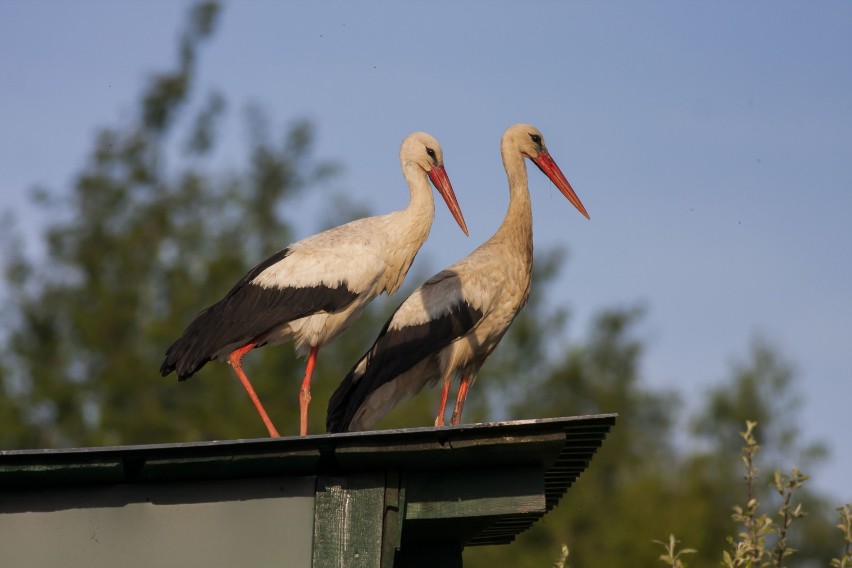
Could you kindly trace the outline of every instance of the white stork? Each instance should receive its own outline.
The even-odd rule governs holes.
[[[385,325],[373,345],[348,374],[330,399],[326,428],[331,432],[365,430],[381,418],[398,402],[416,394],[426,385],[434,386],[440,379],[444,385],[435,426],[443,426],[446,402],[451,381],[457,372],[461,373],[460,386],[450,424],[459,424],[466,395],[479,370],[504,335],[527,300],[530,292],[533,255],[532,217],[524,157],[530,158],[584,216],[589,218],[588,213],[547,150],[540,131],[529,124],[518,124],[507,129],[502,138],[501,153],[509,183],[510,197],[508,212],[496,233],[470,255],[435,275],[416,290],[400,306]]]
[[[300,392],[300,435],[306,435],[311,378],[319,349],[347,328],[362,311],[366,304],[382,293],[393,293],[401,284],[416,254],[429,234],[434,216],[434,201],[427,176],[440,193],[464,233],[468,231],[443,163],[442,149],[435,138],[423,132],[414,132],[403,141],[400,151],[402,169],[410,191],[410,204],[403,210],[351,222],[301,240],[274,254],[254,267],[218,302],[201,312],[167,351],[160,372],[165,376],[174,370],[182,382],[212,359],[227,360],[242,383],[272,437],[279,436],[241,366],[242,357],[253,348],[293,340],[299,356],[309,355]]]

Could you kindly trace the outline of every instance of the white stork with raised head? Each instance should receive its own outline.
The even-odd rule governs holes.
[[[434,203],[429,180],[435,185],[464,233],[469,233],[444,166],[442,150],[436,138],[422,132],[416,132],[405,138],[400,149],[401,168],[410,190],[410,203],[404,210],[357,220],[312,236],[290,245],[256,265],[219,301],[201,312],[167,351],[160,372],[164,376],[175,370],[180,381],[188,378],[212,359],[227,360],[242,383],[272,437],[279,436],[241,366],[242,357],[253,348],[293,340],[300,356],[309,355],[300,392],[300,435],[306,435],[311,379],[319,348],[331,341],[349,326],[368,303],[381,293],[393,293],[400,286],[416,255],[429,234],[434,216]]]
[[[446,402],[451,382],[457,372],[461,374],[460,385],[450,424],[459,424],[467,391],[475,380],[479,370],[502,338],[527,300],[530,292],[533,255],[532,214],[524,158],[530,158],[584,216],[590,218],[586,210],[546,148],[541,131],[528,124],[518,124],[507,129],[502,138],[501,153],[509,184],[510,200],[508,211],[500,227],[492,237],[468,256],[432,277],[409,296],[389,319],[372,346],[348,374],[330,399],[326,428],[331,432],[365,430],[381,418],[398,402],[416,394],[425,386],[433,386],[440,380],[443,385],[436,426],[443,426]]]

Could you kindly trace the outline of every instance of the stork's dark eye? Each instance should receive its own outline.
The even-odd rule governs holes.
[[[532,140],[535,144],[540,146],[542,142],[541,136],[537,134],[530,134],[530,136]]]
[[[433,159],[436,159],[436,154],[434,150],[432,148],[426,147],[426,151],[429,156]]]

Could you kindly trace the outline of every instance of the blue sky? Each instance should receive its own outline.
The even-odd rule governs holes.
[[[571,336],[578,337],[598,309],[644,302],[650,310],[642,331],[651,339],[642,372],[650,385],[677,387],[694,409],[703,390],[728,374],[731,362],[745,357],[752,337],[763,336],[797,366],[805,406],[800,418],[806,438],[829,441],[833,454],[830,464],[811,472],[815,483],[847,501],[852,500],[852,454],[850,448],[852,377],[852,2],[577,3],[375,2],[252,2],[226,6],[219,30],[200,58],[199,93],[219,88],[231,104],[217,164],[224,169],[241,161],[242,107],[254,101],[267,107],[276,125],[307,116],[318,125],[317,155],[341,161],[346,172],[332,184],[378,212],[402,207],[407,197],[396,157],[401,139],[412,130],[427,130],[442,142],[448,171],[472,234],[466,240],[442,206],[418,263],[436,269],[461,257],[490,236],[503,216],[508,199],[498,144],[504,128],[516,122],[535,123],[592,217],[588,222],[534,169],[530,169],[537,249],[565,244],[570,250],[569,264],[547,301],[572,309]],[[90,0],[74,3],[0,2],[0,196],[33,236],[40,220],[26,201],[26,189],[36,184],[66,188],[87,155],[96,128],[130,120],[137,95],[151,72],[171,68],[187,2],[113,2]],[[320,195],[304,198],[292,218],[322,218]],[[301,237],[317,230],[313,223],[299,226]]]

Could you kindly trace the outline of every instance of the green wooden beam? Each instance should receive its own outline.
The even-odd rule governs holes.
[[[385,473],[352,474],[343,476],[318,476],[317,483],[314,516],[313,558],[312,565],[316,568],[374,568],[381,565],[385,492]]]
[[[406,499],[406,521],[418,520],[487,517],[526,513],[545,513],[544,475],[542,467],[533,467],[439,472],[414,472],[405,475]]]
[[[542,463],[546,466],[558,456],[566,440],[564,432],[549,432],[507,437],[482,436],[482,432],[453,432],[457,438],[440,443],[428,437],[396,440],[377,437],[373,439],[364,439],[352,436],[339,438],[334,453],[336,466],[349,470],[363,470],[389,467],[403,469],[435,470],[450,468],[455,469],[473,467],[485,462],[491,465],[517,465],[521,463]],[[416,464],[412,462],[412,455],[416,455]]]

